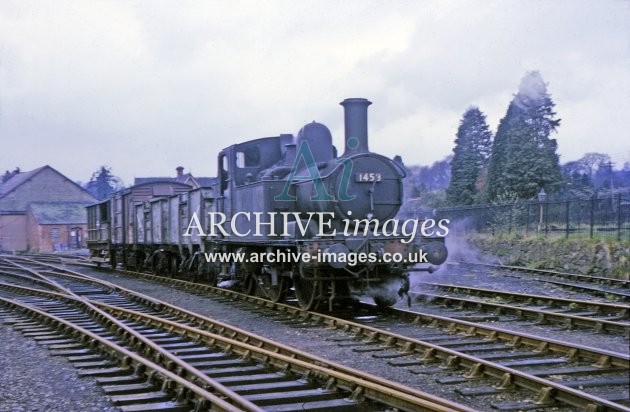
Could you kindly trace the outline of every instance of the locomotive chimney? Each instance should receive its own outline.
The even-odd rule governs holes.
[[[345,148],[344,155],[357,153],[368,152],[367,113],[367,109],[371,102],[363,98],[349,98],[340,103],[344,108],[345,134]]]

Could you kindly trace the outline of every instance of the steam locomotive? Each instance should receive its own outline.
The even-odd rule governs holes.
[[[417,260],[408,257],[420,255],[427,264],[438,265],[446,260],[447,251],[439,231],[417,236],[401,228],[395,218],[403,199],[402,181],[405,171],[401,161],[370,152],[368,148],[367,109],[371,102],[361,97],[343,100],[345,128],[345,151],[339,157],[328,127],[315,122],[305,125],[296,136],[285,134],[252,140],[230,146],[218,154],[218,176],[202,185],[164,179],[143,182],[113,194],[108,200],[88,206],[88,243],[93,261],[115,267],[120,264],[129,269],[146,269],[171,275],[187,275],[223,286],[239,287],[247,294],[260,294],[274,301],[283,301],[292,289],[299,305],[308,310],[327,304],[329,309],[359,294],[370,294],[378,305],[390,305],[409,288],[408,273]]]

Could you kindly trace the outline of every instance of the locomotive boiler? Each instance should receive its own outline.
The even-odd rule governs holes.
[[[332,310],[335,304],[345,302],[360,294],[370,294],[379,305],[393,305],[397,293],[407,291],[409,270],[418,262],[412,256],[423,256],[425,264],[440,265],[446,258],[443,225],[417,235],[408,230],[418,228],[418,222],[400,222],[395,218],[403,200],[402,179],[406,176],[402,163],[369,151],[367,110],[371,102],[360,97],[343,100],[345,133],[343,154],[338,154],[328,127],[316,122],[306,124],[296,135],[286,134],[252,140],[230,146],[219,153],[217,178],[209,186],[184,190],[173,185],[171,194],[140,197],[127,196],[126,201],[119,201],[118,214],[126,217],[129,228],[126,239],[95,239],[88,243],[95,257],[114,265],[119,261],[128,267],[147,267],[172,274],[187,274],[223,285],[239,286],[245,293],[263,295],[274,301],[283,300],[292,292],[302,308],[313,309],[323,304]],[[118,194],[102,204],[88,207],[88,216],[102,212],[109,222],[98,221],[100,226],[113,227],[114,212],[103,205],[122,197]],[[97,224],[94,217],[87,225]]]

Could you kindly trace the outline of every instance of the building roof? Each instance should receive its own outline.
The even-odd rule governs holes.
[[[42,166],[42,167],[26,172],[22,172],[18,173],[5,182],[0,184],[0,198],[3,197],[40,172],[50,166]]]
[[[170,177],[144,177],[140,178],[136,177],[134,180],[134,186],[137,185],[149,183],[167,182],[171,182],[176,181],[176,178]]]
[[[194,179],[199,183],[200,188],[201,187],[209,187],[216,183],[218,178],[214,177],[198,177]]]
[[[83,224],[87,223],[87,215],[85,207],[90,203],[82,202],[33,202],[29,207],[31,212],[38,224]]]
[[[50,166],[46,165],[27,172],[21,172],[15,175],[5,182],[0,184],[0,199],[12,192],[24,183],[33,178],[41,172],[47,169],[51,170],[66,180],[71,183],[91,197],[93,197],[88,191]]]

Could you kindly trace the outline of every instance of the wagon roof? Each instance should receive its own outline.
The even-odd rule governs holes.
[[[192,186],[193,188],[206,187],[210,187],[215,183],[216,179],[215,177],[196,177],[189,173],[187,173],[180,176],[174,177],[142,177],[134,179],[134,186],[145,184],[156,183],[174,182],[186,184]]]

